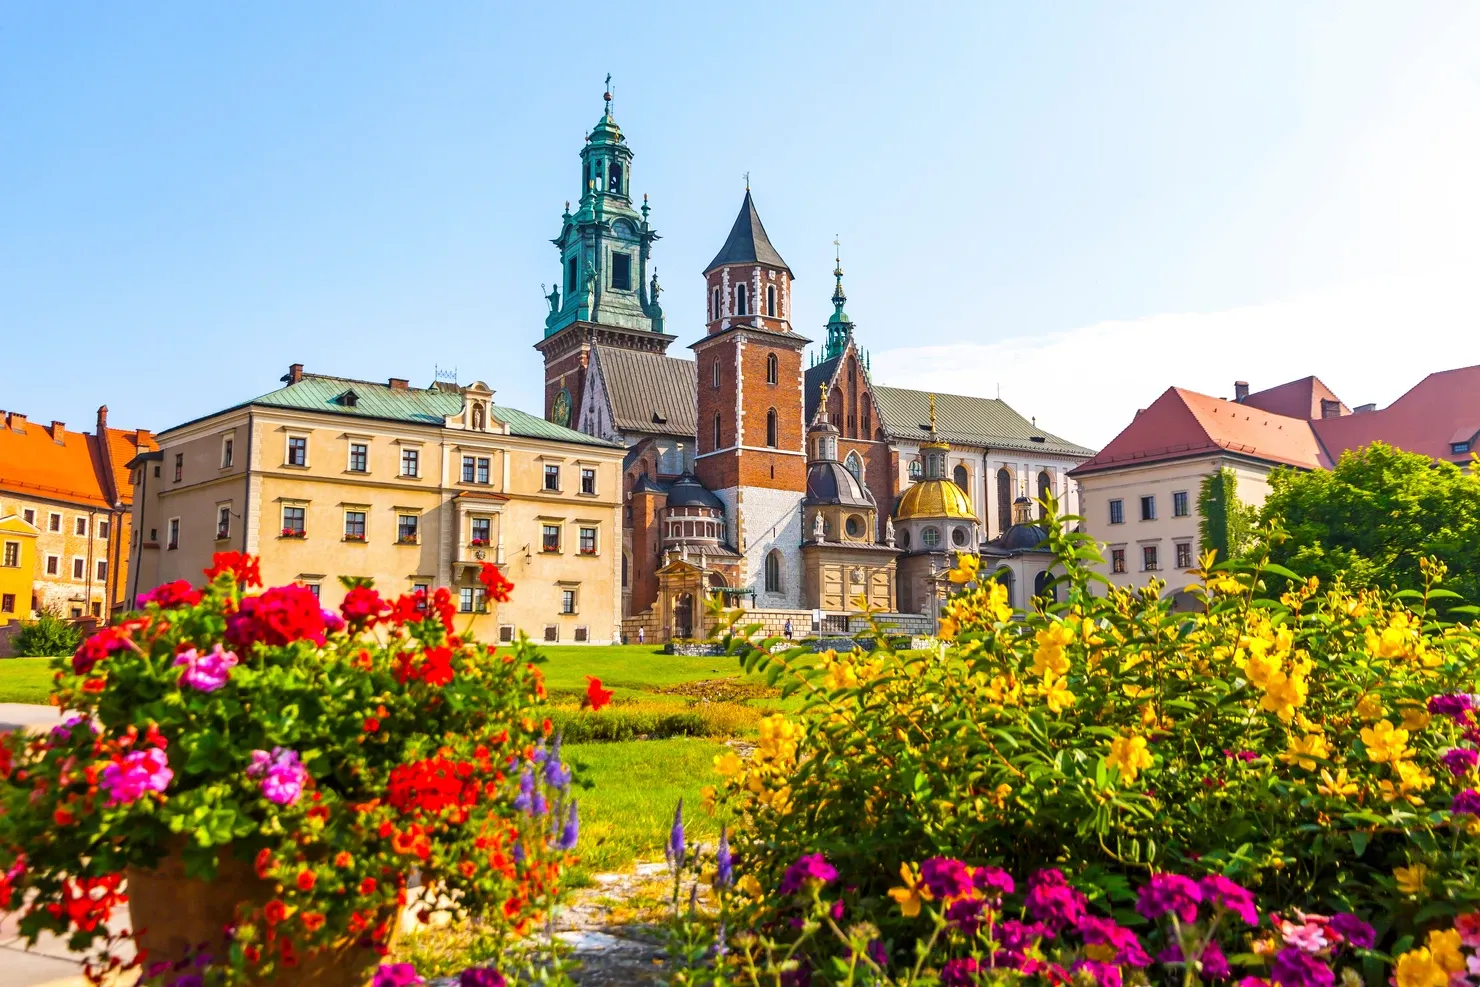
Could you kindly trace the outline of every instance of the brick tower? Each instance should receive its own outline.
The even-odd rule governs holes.
[[[546,298],[550,306],[542,340],[535,345],[544,357],[546,370],[545,418],[558,424],[576,428],[575,413],[581,407],[592,347],[598,344],[661,354],[676,337],[664,334],[656,271],[650,268],[651,246],[659,236],[650,226],[646,195],[640,208],[634,208],[631,192],[632,152],[611,114],[612,95],[607,91],[603,116],[590,132],[581,151],[581,196],[575,214],[567,201],[560,234],[552,241],[560,254],[560,275]]]
[[[790,319],[792,272],[768,239],[748,188],[741,209],[725,243],[706,270],[707,336],[691,346],[697,358],[698,420],[696,472],[701,482],[725,504],[732,540],[742,556],[741,578],[754,588],[756,607],[798,607],[802,598],[800,551],[802,539],[800,506],[806,483],[802,353],[809,341],[792,331]]]

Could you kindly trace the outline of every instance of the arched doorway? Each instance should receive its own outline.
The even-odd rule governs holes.
[[[1038,597],[1045,597],[1051,601],[1057,601],[1057,587],[1050,584],[1054,577],[1046,570],[1038,573],[1034,580],[1034,595]]]
[[[694,615],[694,602],[692,594],[686,592],[679,594],[675,601],[673,612],[674,616],[673,637],[686,639],[694,637],[693,619]]]

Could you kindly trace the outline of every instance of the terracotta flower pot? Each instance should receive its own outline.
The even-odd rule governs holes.
[[[183,959],[199,946],[207,953],[224,953],[222,930],[234,922],[237,903],[263,904],[273,896],[273,884],[257,877],[252,865],[222,851],[216,877],[208,882],[186,876],[181,854],[172,851],[152,870],[129,868],[126,873],[131,921],[140,946],[147,950],[150,961]],[[358,987],[368,984],[382,957],[347,937],[316,954],[302,957],[295,968],[278,967],[274,975],[261,981],[279,987]],[[392,942],[397,938],[398,926],[393,923]]]

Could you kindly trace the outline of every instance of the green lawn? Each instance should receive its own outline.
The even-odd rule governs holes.
[[[536,647],[536,651],[548,660],[540,666],[546,677],[547,688],[553,693],[583,692],[587,687],[586,675],[599,677],[605,687],[616,689],[618,694],[648,692],[651,688],[709,679],[741,676],[740,660],[723,656],[707,657],[689,657],[664,654],[660,648],[651,645],[571,646],[546,646]]]
[[[16,658],[12,659],[0,659],[0,702],[31,703],[46,704],[53,679],[48,658]]]

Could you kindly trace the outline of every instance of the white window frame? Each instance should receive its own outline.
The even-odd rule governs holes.
[[[94,571],[95,581],[102,583],[106,583],[107,579],[107,569],[108,561],[105,557],[100,559],[95,559],[95,566]]]
[[[306,538],[307,528],[307,502],[293,502],[291,503],[283,503],[280,507],[280,517],[279,534],[289,528],[286,522],[286,510],[293,509],[303,511],[303,525],[302,529],[303,533],[302,537]]]
[[[76,515],[74,518],[74,536],[86,538],[89,537],[89,530],[88,517],[84,515]]]
[[[107,541],[111,536],[111,519],[106,517],[97,519],[95,526],[95,537],[102,541]]]
[[[3,549],[0,549],[0,566],[8,568],[20,568],[21,564],[22,550],[22,546],[20,540],[6,540],[3,544]],[[14,564],[9,563],[6,558],[10,553],[13,548],[14,554]]]
[[[178,550],[181,531],[181,517],[174,517],[167,520],[166,531],[166,550]]]
[[[49,512],[48,517],[48,531],[54,533],[62,533],[62,526],[63,515],[59,512]]]
[[[226,540],[231,537],[231,502],[217,503],[215,538],[216,541]],[[222,523],[223,519],[225,521],[224,530]]]
[[[74,581],[85,581],[87,576],[86,569],[86,560],[85,556],[73,556],[72,561],[72,572],[71,579]]]
[[[28,524],[35,525],[36,511],[34,508],[24,508],[22,512],[22,517]]]
[[[560,597],[559,615],[564,616],[580,615],[580,588],[579,584],[564,583],[559,585]],[[566,597],[568,593],[570,598],[570,609],[566,608]]]
[[[230,469],[234,464],[234,439],[235,435],[234,431],[225,433],[221,437],[221,446],[220,469]]]
[[[601,545],[600,524],[578,523],[577,554],[586,557],[595,557],[601,555]],[[583,532],[590,530],[593,534],[593,550],[587,553],[581,546]]]
[[[422,470],[422,443],[406,443],[402,442],[398,453],[397,476],[403,479],[421,479],[423,475]],[[412,473],[406,473],[406,457],[408,452],[414,454],[416,471]]]
[[[46,567],[44,571],[44,575],[60,578],[60,555],[48,554],[46,557]]]
[[[370,471],[370,442],[368,438],[350,437],[346,443],[346,472],[361,475],[368,475]],[[357,445],[365,448],[365,467],[362,471],[354,467],[354,450]]]
[[[342,540],[362,544],[368,542],[368,534],[369,520],[372,512],[368,506],[360,506],[356,506],[343,508],[342,531]],[[362,532],[358,539],[350,537],[348,516],[352,513],[359,514],[362,519]]]
[[[599,495],[599,472],[596,466],[579,465],[580,476],[578,493],[587,496],[595,496]],[[588,472],[591,477],[591,491],[585,490],[585,479]]]
[[[299,469],[307,469],[311,464],[311,451],[310,432],[285,432],[283,465],[288,468]],[[291,442],[295,439],[302,439],[304,443],[304,461],[300,464],[291,463]]]

